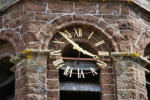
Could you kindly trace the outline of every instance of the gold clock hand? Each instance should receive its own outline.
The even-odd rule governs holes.
[[[64,33],[60,32],[59,32],[69,43],[73,45],[73,49],[75,49],[80,52],[84,51],[83,50],[81,47],[72,40],[65,35]]]
[[[91,53],[87,51],[82,48],[76,43],[65,35],[63,32],[59,32],[67,41],[73,45],[73,49],[77,50],[78,51],[83,53],[84,54],[85,54],[94,58],[98,58],[98,56]]]
[[[68,36],[63,33],[63,32],[59,32],[67,41],[73,45],[73,49],[78,50],[76,51],[82,52],[82,53],[92,57],[97,60],[97,64],[100,65],[104,70],[105,68],[107,65],[107,64],[100,60],[99,61],[99,57],[98,56],[91,53],[86,50],[85,50],[79,46],[79,45],[69,38],[67,37]]]

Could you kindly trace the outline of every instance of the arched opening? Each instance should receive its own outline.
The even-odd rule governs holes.
[[[146,79],[146,84],[147,94],[148,100],[150,100],[150,73],[146,73],[145,75]],[[146,47],[144,52],[144,56],[150,60],[150,45],[149,43]],[[150,65],[147,65],[146,67],[149,71],[150,69]]]
[[[14,74],[11,70],[11,69],[14,65],[14,64],[10,62],[10,56],[13,55],[14,55],[14,50],[10,43],[4,40],[1,40],[0,43],[0,98],[3,100],[16,100],[14,99],[15,93],[15,78]]]
[[[100,78],[99,74],[99,70],[96,70],[98,74],[99,75],[97,75],[93,77],[92,73],[89,73],[89,67],[96,69],[96,62],[92,61],[72,60],[65,60],[65,63],[73,67],[74,69],[74,75],[73,73],[71,77],[68,77],[63,74],[65,69],[65,67],[61,68],[59,71],[60,90],[60,100],[93,100],[100,100],[101,94],[100,82],[99,78]],[[77,51],[72,48],[72,45],[69,44],[63,49],[62,54],[63,57],[82,58],[92,58],[88,56],[83,54],[83,53]],[[91,48],[89,48],[89,46],[83,43],[78,43],[81,47],[93,53],[96,52]],[[78,78],[77,75],[78,74],[77,69],[80,69],[84,71],[84,74],[85,78]]]

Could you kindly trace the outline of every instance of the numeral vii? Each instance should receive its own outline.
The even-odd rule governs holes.
[[[67,66],[63,74],[67,76],[69,75],[70,78],[72,75],[72,73],[73,69],[69,66]]]

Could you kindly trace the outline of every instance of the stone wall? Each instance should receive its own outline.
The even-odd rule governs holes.
[[[0,17],[0,39],[9,41],[15,49],[16,53],[20,53],[23,49],[24,50],[28,48],[35,49],[48,49],[48,45],[53,35],[58,31],[66,27],[71,25],[80,24],[93,27],[96,29],[103,31],[106,35],[112,46],[112,51],[136,52],[140,55],[144,55],[144,50],[146,46],[150,41],[149,37],[150,31],[149,24],[150,26],[149,14],[144,10],[140,7],[134,4],[125,2],[104,2],[106,3],[98,2],[86,2],[88,1],[81,2],[65,1],[61,1],[47,0],[49,1],[41,0],[24,0],[19,2],[15,5],[6,10]],[[30,59],[25,59],[28,61],[23,61],[17,64],[16,71],[16,100],[37,100],[38,97],[41,100],[59,100],[59,85],[58,70],[53,69],[52,65],[47,65],[47,67],[36,65],[36,68],[42,69],[43,71],[39,73],[39,70],[34,69],[34,66],[28,64]],[[109,67],[101,73],[102,77],[102,99],[105,100],[126,99],[129,98],[138,100],[138,94],[142,95],[142,97],[146,99],[146,94],[142,94],[145,92],[144,83],[143,84],[134,76],[144,77],[144,71],[139,72],[139,66],[134,63],[126,67],[123,67],[117,62],[116,66],[113,65]],[[125,76],[127,78],[133,76],[132,79],[126,80],[122,80],[118,81],[121,76]],[[39,59],[47,61],[46,59],[47,57],[45,54],[43,58],[38,57],[34,59],[33,63]],[[128,86],[120,87],[121,84],[124,84],[124,81],[128,82],[132,85]],[[120,62],[125,65],[132,62]],[[44,62],[45,66],[48,62]],[[37,80],[41,80],[38,84]],[[142,91],[144,92],[137,92]]]
[[[117,61],[116,64],[116,74],[117,90],[118,94],[117,95],[118,100],[128,99],[129,100],[146,100],[148,99],[147,96],[146,86],[145,71],[140,64],[136,63],[132,61]]]

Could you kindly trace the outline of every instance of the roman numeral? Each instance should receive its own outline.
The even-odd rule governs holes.
[[[94,33],[95,32],[91,32],[91,33],[88,38],[88,40],[91,38]]]
[[[107,65],[107,64],[102,61],[98,60],[97,61],[97,66],[98,64],[101,68],[105,69]]]
[[[61,54],[61,50],[56,50],[58,51],[54,51],[50,52],[50,55],[53,56],[60,56]]]
[[[67,31],[69,30],[64,30],[64,32],[59,32],[59,33],[64,35],[68,37],[68,38],[72,38],[72,35]]]
[[[105,51],[98,51],[98,55],[101,56],[109,56],[109,52]]]
[[[60,44],[64,44],[65,43],[58,40],[55,38],[56,39],[52,42]]]
[[[93,75],[94,76],[98,74],[93,68],[90,68],[91,72]]]
[[[78,69],[78,78],[85,78],[83,70]]]
[[[70,78],[72,75],[72,73],[73,69],[69,66],[67,66],[63,74],[67,76],[69,75]]]
[[[96,47],[105,43],[105,41],[103,40],[101,41],[100,41],[96,43],[95,44]]]
[[[79,29],[74,28],[75,34],[77,37],[82,37],[82,28],[77,28]]]
[[[53,60],[53,64],[56,68],[57,67],[58,70],[60,68],[65,65],[62,63],[64,63],[63,59],[58,59],[54,61]]]

